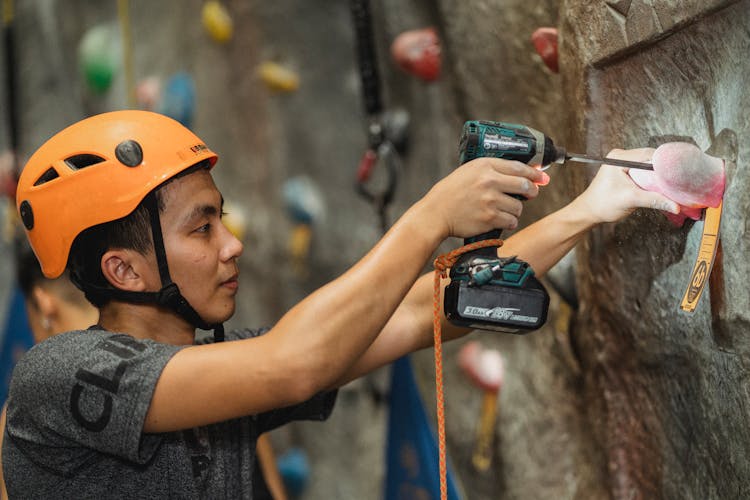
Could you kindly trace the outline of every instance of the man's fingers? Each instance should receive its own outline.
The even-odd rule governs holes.
[[[520,217],[523,209],[523,205],[521,201],[517,199],[510,196],[504,196],[499,205],[499,210],[502,212],[506,212],[516,217]]]
[[[622,149],[612,149],[607,155],[608,158],[619,159],[639,162],[650,163],[655,149],[653,148],[639,148],[637,149],[624,150]]]
[[[680,207],[678,203],[657,193],[651,192],[644,192],[643,199],[642,207],[666,211],[677,215],[680,211]]]
[[[518,161],[512,161],[497,159],[491,159],[493,167],[498,172],[509,175],[524,177],[535,183],[540,184],[548,182],[549,178],[547,174],[536,168],[530,166]]]
[[[496,217],[494,227],[498,229],[515,229],[518,225],[518,218],[506,212],[499,212]]]
[[[508,194],[520,195],[528,199],[536,197],[539,191],[538,185],[548,182],[549,178],[546,174],[538,170],[520,162],[511,162],[503,161],[503,164],[498,166],[495,170],[508,176],[503,182],[505,186],[502,191]]]

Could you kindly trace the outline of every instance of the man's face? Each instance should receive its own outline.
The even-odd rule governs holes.
[[[233,314],[235,307],[235,296],[239,286],[237,259],[242,252],[242,243],[226,228],[221,219],[223,200],[208,170],[200,170],[170,182],[162,189],[161,193],[165,208],[160,215],[165,247],[171,278],[178,286],[182,294],[207,323],[218,323],[226,321]]]
[[[25,301],[27,316],[34,340],[35,343],[39,343],[45,340],[51,336],[47,328],[43,324],[43,315],[39,306],[33,298],[29,297]]]

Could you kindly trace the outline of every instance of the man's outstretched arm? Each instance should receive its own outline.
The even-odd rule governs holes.
[[[517,256],[528,263],[538,276],[542,276],[576,245],[588,231],[599,224],[621,220],[638,208],[653,208],[677,213],[679,208],[676,203],[657,193],[644,191],[637,187],[628,176],[626,169],[604,165],[587,189],[568,205],[536,222],[507,239],[497,252],[501,256]],[[411,352],[433,345],[433,274],[429,273],[417,281],[373,344],[352,368],[336,385],[341,385]],[[442,293],[449,280],[443,280],[440,287],[440,313],[443,341],[451,340],[466,334],[471,330],[453,325],[446,320],[442,310],[443,304]],[[614,150],[607,156],[636,161],[648,161],[653,150],[649,149]]]

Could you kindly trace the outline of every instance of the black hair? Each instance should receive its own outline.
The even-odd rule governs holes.
[[[87,299],[98,309],[110,301],[110,297],[102,293],[94,293],[94,289],[112,289],[112,286],[104,276],[101,267],[102,256],[110,249],[115,248],[134,250],[144,255],[153,250],[150,214],[143,199],[133,212],[122,218],[94,226],[83,231],[76,237],[71,247],[67,264],[71,279],[85,294]],[[161,194],[161,188],[176,179],[202,169],[210,168],[209,160],[204,160],[180,172],[163,183],[154,190],[159,212],[164,212],[165,204]],[[93,285],[93,288],[86,285]]]
[[[24,296],[29,297],[34,287],[42,283],[46,280],[38,260],[35,254],[25,238],[16,238],[15,246],[16,264],[16,280]]]
[[[142,201],[136,209],[127,216],[110,222],[97,225],[83,231],[75,239],[71,247],[67,265],[72,281],[86,294],[86,298],[96,307],[101,307],[107,303],[108,299],[100,294],[88,293],[86,284],[101,288],[111,288],[101,269],[101,258],[111,248],[133,249],[145,255],[151,248],[150,220],[148,211]],[[160,201],[159,203],[160,211],[164,210]]]
[[[34,252],[25,237],[18,235],[14,240],[14,248],[16,272],[16,281],[25,299],[33,304],[37,304],[33,292],[35,288],[52,289],[59,298],[71,304],[79,305],[83,298],[80,292],[69,279],[69,274],[67,270],[57,279],[51,279],[44,276],[41,266]]]

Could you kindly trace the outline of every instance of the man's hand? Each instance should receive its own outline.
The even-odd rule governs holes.
[[[679,207],[677,203],[658,193],[643,190],[636,185],[628,175],[628,169],[609,165],[602,165],[589,187],[573,202],[579,210],[583,210],[596,219],[595,222],[617,222],[630,214],[637,208],[649,208],[667,211],[675,214],[679,212]],[[607,156],[612,158],[643,162],[650,162],[654,149],[650,148],[627,150],[613,149]]]
[[[550,178],[544,173],[520,162],[489,158],[479,158],[464,164],[434,186],[420,202],[432,224],[443,224],[443,233],[445,237],[452,236],[466,238],[495,229],[512,229],[517,227],[522,208],[522,202],[510,195],[517,194],[529,199],[536,197],[539,191],[537,184],[546,184]]]

